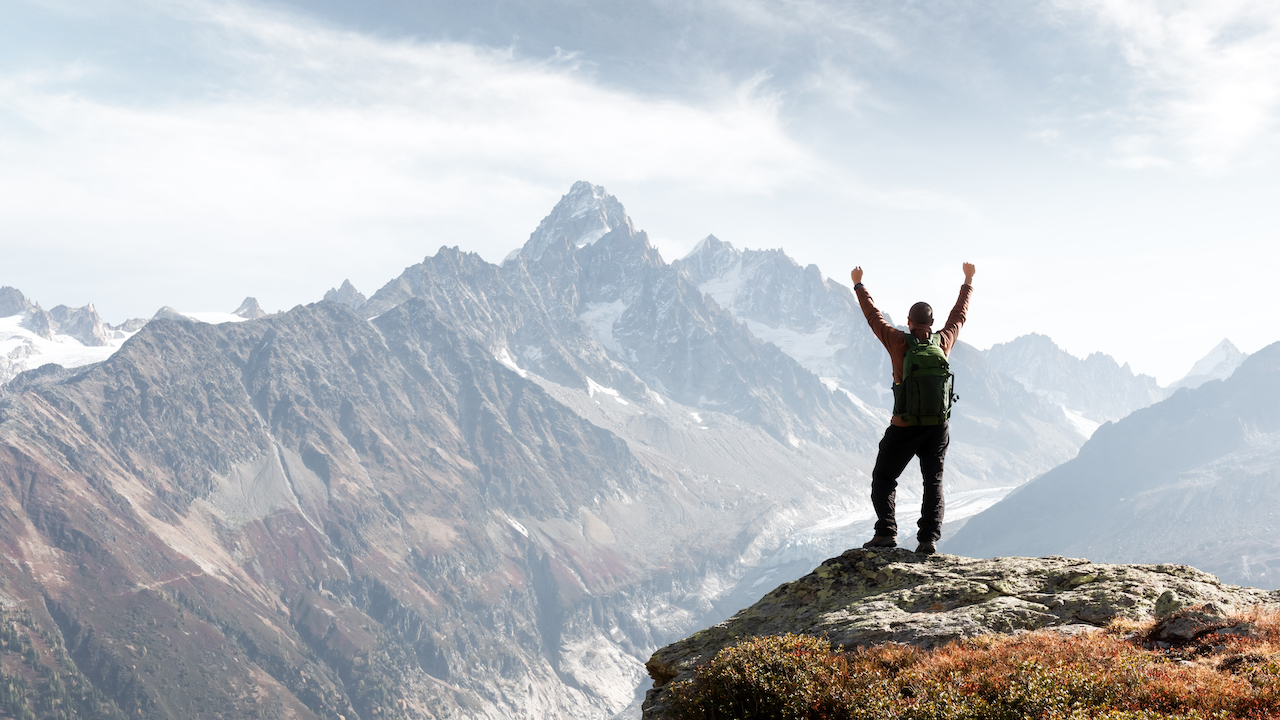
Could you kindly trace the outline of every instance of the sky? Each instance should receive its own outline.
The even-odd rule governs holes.
[[[775,248],[845,284],[857,264],[882,308],[899,317],[918,299],[949,307],[966,261],[977,263],[976,289],[963,339],[981,348],[1038,331],[1079,357],[1100,350],[1167,385],[1225,337],[1249,353],[1280,339],[1274,277],[1280,266],[1280,0],[1056,0],[923,2],[914,0],[475,0],[282,0],[256,3],[189,0],[0,0],[0,285],[13,285],[45,306],[94,304],[108,322],[150,316],[164,304],[186,311],[229,311],[251,295],[270,311],[314,301],[347,278],[368,295],[423,257],[455,244],[496,263],[517,247],[577,179],[605,186],[670,261],[710,234],[745,248]]]

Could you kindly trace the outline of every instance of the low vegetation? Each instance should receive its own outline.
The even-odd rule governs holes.
[[[1105,718],[1115,720],[1164,718],[1280,718],[1280,617],[1260,610],[1232,620],[1234,634],[1210,631],[1181,643],[1155,642],[1156,623],[1116,622],[1104,631],[1069,636],[1047,630],[1019,635],[995,635],[955,642],[931,651],[892,643],[845,652],[820,638],[796,635],[753,638],[724,649],[698,670],[694,679],[674,683],[670,691],[673,716],[681,720],[810,719],[992,720]]]
[[[126,716],[115,703],[96,688],[75,666],[62,643],[60,635],[48,631],[25,609],[17,613],[0,606],[0,717],[26,720],[123,720]]]

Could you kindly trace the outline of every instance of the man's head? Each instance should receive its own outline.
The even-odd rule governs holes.
[[[910,309],[908,316],[909,325],[914,328],[931,328],[933,321],[933,315],[931,306],[927,303],[923,302],[916,302]]]

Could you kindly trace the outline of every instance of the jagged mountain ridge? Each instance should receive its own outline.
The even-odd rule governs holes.
[[[92,303],[77,309],[61,305],[47,311],[16,288],[0,286],[0,388],[23,371],[53,362],[66,366],[79,366],[105,360],[140,326],[131,321],[115,327],[103,321]]]
[[[1228,580],[1272,588],[1280,587],[1280,554],[1275,533],[1280,496],[1280,427],[1275,408],[1280,400],[1280,344],[1273,344],[1248,357],[1228,379],[1207,382],[1194,389],[1180,389],[1167,399],[1100,428],[1074,459],[1028,484],[971,520],[956,536],[943,542],[947,551],[982,556],[1021,554],[1088,555],[1103,560],[1123,562],[1171,561],[1194,564]]]
[[[349,279],[344,279],[343,283],[339,287],[330,289],[325,295],[323,299],[329,302],[333,302],[344,305],[351,309],[356,310],[367,301],[366,297],[356,289]]]
[[[854,293],[847,287],[823,276],[817,265],[800,266],[780,250],[741,250],[710,235],[674,265],[685,271],[701,290],[747,325],[754,335],[777,345],[833,389],[838,388],[883,424],[892,410],[891,368],[882,344],[870,331]],[[1017,485],[1071,457],[1084,439],[1075,424],[1057,408],[1004,377],[986,362],[984,354],[962,341],[954,348],[951,359],[961,400],[953,414],[953,443],[948,455],[948,490],[955,490]]]
[[[2,405],[6,553],[19,564],[3,572],[6,602],[26,605],[61,634],[73,660],[90,679],[128,678],[116,699],[128,715],[194,718],[214,709],[190,706],[190,698],[218,697],[217,712],[233,717],[257,710],[237,701],[226,683],[239,683],[298,715],[365,717],[394,700],[422,716],[432,708],[469,707],[476,716],[599,717],[626,704],[641,676],[639,658],[663,639],[661,614],[688,614],[667,599],[698,601],[689,588],[709,567],[736,561],[743,542],[713,509],[738,493],[715,492],[713,504],[698,501],[695,478],[661,480],[614,435],[586,422],[434,315],[423,300],[402,303],[370,324],[332,303],[296,309],[279,318],[216,326],[174,320],[154,320],[111,359],[69,378],[29,386]],[[125,646],[151,648],[150,660],[139,665]],[[219,638],[213,645],[180,642],[182,635]],[[768,501],[745,494],[739,502],[766,510]],[[119,618],[160,618],[155,627]],[[201,673],[208,664],[231,668],[225,673]]]
[[[0,287],[0,393],[4,393],[4,386],[24,371],[33,370],[52,362],[64,368],[81,367],[106,360],[120,348],[124,342],[147,323],[148,319],[134,318],[117,325],[104,322],[92,303],[76,309],[60,304],[47,312],[15,287]],[[260,318],[266,315],[255,298],[247,297],[233,313],[182,313],[167,306],[160,308],[154,318],[185,319],[216,323]]]
[[[985,352],[988,361],[1000,372],[1019,381],[1027,389],[1045,396],[1076,416],[1082,416],[1094,426],[1105,422],[1119,420],[1134,411],[1163,399],[1167,394],[1151,376],[1133,373],[1127,363],[1122,366],[1108,355],[1096,352],[1080,359],[1062,350],[1048,337],[1034,333],[992,347]]]
[[[639,402],[652,392],[690,406],[727,414],[762,427],[783,443],[815,442],[829,447],[866,451],[866,433],[881,421],[842,394],[832,393],[822,382],[774,345],[760,340],[704,295],[677,266],[667,264],[641,231],[637,231],[614,198],[586,183],[577,183],[533,234],[524,248],[497,267],[472,254],[445,247],[375,293],[358,311],[371,318],[409,297],[424,297],[499,355],[504,352],[519,366],[562,385],[586,389],[594,383]],[[591,217],[582,236],[561,232],[563,227],[578,232],[577,220]],[[595,211],[582,207],[593,200],[602,207]],[[613,224],[601,235],[605,218]]]

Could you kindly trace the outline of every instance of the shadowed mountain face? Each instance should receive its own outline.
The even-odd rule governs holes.
[[[1280,376],[1280,344],[1273,344],[1247,358],[1228,379],[1207,382],[1195,389],[1176,391],[1170,398],[1099,429],[1075,459],[1033,481],[974,518],[943,547],[949,552],[977,556],[1057,554],[1120,562],[1178,562],[1194,564],[1227,580],[1268,588],[1280,588],[1280,538],[1275,534],[1280,517]]]
[[[175,312],[160,313],[105,362],[70,370],[51,365],[17,376],[0,401],[0,532],[10,563],[0,566],[0,629],[17,638],[0,653],[0,669],[48,707],[77,706],[82,717],[471,717],[606,718],[637,704],[644,661],[657,647],[726,615],[862,537],[870,466],[887,416],[888,365],[846,289],[778,253],[732,256],[715,271],[664,261],[604,189],[579,182],[517,252],[500,266],[446,247],[366,298],[347,283],[317,304],[237,323],[204,324]],[[979,352],[960,344],[952,356],[964,398],[954,424],[952,483],[981,493],[1034,476],[1069,456],[1081,440],[1058,409],[992,370]],[[750,298],[725,300],[711,290],[734,266],[752,268]],[[248,300],[239,317],[262,315]]]

